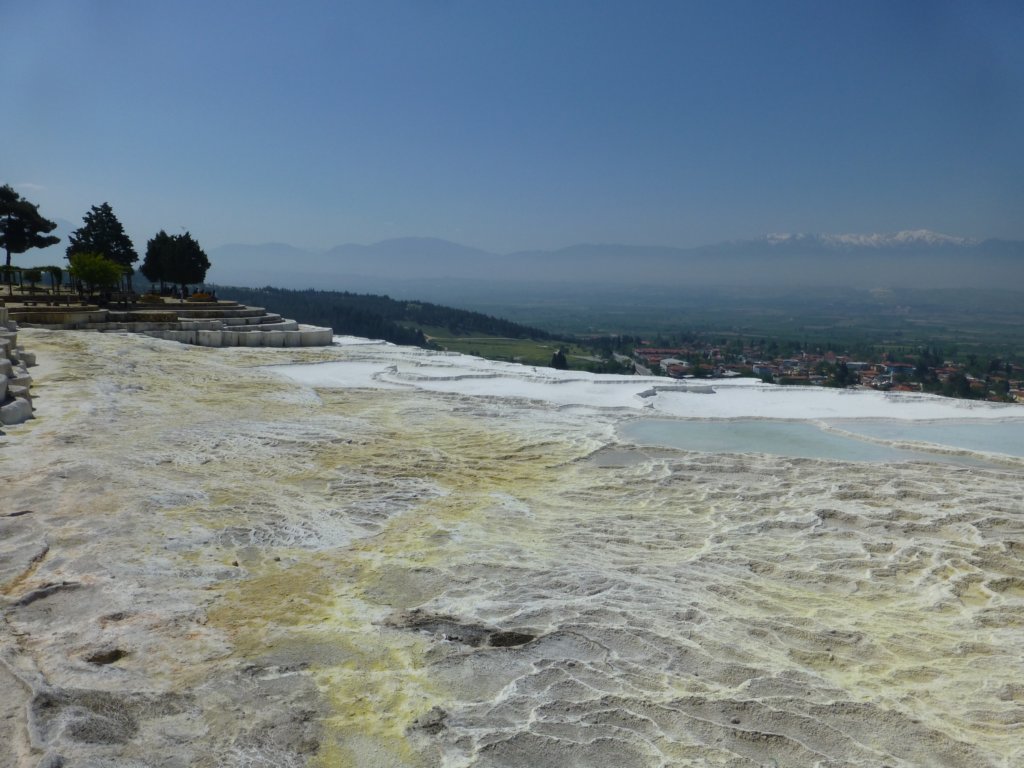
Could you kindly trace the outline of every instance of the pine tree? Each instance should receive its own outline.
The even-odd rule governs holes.
[[[68,258],[77,253],[91,253],[101,255],[113,262],[132,270],[132,266],[139,258],[137,253],[123,226],[114,213],[109,203],[104,202],[101,206],[92,206],[90,210],[83,218],[84,224],[69,236],[67,251]]]
[[[31,248],[42,248],[59,243],[59,237],[46,234],[53,231],[57,225],[39,214],[37,206],[24,199],[9,185],[0,186],[0,244],[6,252],[5,271],[10,292],[11,259],[12,253],[22,253]]]

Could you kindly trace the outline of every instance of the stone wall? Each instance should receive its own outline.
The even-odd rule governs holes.
[[[32,403],[30,389],[32,379],[26,368],[35,365],[35,356],[17,345],[17,324],[9,318],[8,310],[0,305],[0,426],[18,424],[32,418]]]
[[[212,347],[293,347],[330,346],[333,338],[333,329],[299,324],[292,321],[279,324],[256,326],[251,329],[195,328],[186,327],[191,324],[183,322],[180,329],[154,330],[141,331],[147,335],[194,345]]]
[[[124,310],[74,307],[16,306],[9,309],[13,318],[21,322],[23,326],[113,332],[134,332],[187,344],[211,347],[293,347],[330,346],[334,340],[332,328],[307,325],[267,312],[264,308],[244,306],[230,300],[205,303],[181,303],[167,302],[157,306]]]

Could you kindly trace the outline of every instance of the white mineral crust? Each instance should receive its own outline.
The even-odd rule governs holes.
[[[934,463],[847,463],[760,454],[719,454],[638,448],[615,436],[622,421],[644,415],[697,418],[1020,420],[1020,410],[931,398],[776,388],[735,382],[714,386],[558,372],[347,339],[332,349],[205,349],[137,336],[25,330],[21,341],[37,355],[33,389],[37,417],[0,437],[0,593],[0,765],[288,766],[866,766],[1011,766],[1024,764],[1024,485],[1019,462],[985,468]]]

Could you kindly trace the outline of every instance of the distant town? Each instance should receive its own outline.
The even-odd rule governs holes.
[[[944,359],[937,351],[923,350],[915,356],[895,360],[891,354],[877,360],[856,360],[845,354],[804,351],[786,356],[772,356],[765,348],[755,345],[734,344],[726,346],[700,345],[670,347],[638,346],[633,350],[631,360],[637,372],[646,375],[664,375],[675,378],[701,377],[706,378],[755,377],[767,382],[788,385],[808,385],[832,387],[856,387],[899,392],[927,392],[962,398],[980,399],[999,402],[1024,402],[1024,367],[999,359],[981,360],[972,354],[965,362]]]

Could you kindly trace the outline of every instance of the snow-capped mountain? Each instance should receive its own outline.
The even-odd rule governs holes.
[[[855,248],[956,247],[972,246],[978,244],[977,240],[944,234],[925,229],[899,231],[895,233],[874,233],[868,234],[846,233],[842,234],[776,233],[766,235],[760,240],[772,246],[795,245],[816,245],[833,248]]]

